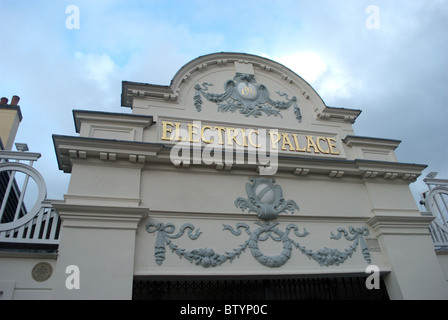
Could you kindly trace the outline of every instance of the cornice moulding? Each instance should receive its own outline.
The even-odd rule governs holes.
[[[389,149],[394,150],[398,147],[401,142],[400,140],[387,139],[381,138],[367,137],[361,136],[347,135],[343,140],[344,143],[350,147],[356,146],[369,147],[374,147],[384,149]]]
[[[72,161],[76,159],[85,160],[89,158],[112,161],[123,160],[143,165],[148,161],[172,165],[170,158],[170,151],[172,147],[158,143],[127,141],[55,135],[53,137],[59,168],[65,172],[71,172]],[[426,167],[426,165],[359,159],[352,160],[294,156],[278,156],[278,171],[303,176],[311,174],[325,174],[332,178],[351,176],[366,178],[400,179],[409,182],[415,180]],[[260,164],[245,164],[234,164],[230,167],[226,166],[226,170],[240,169],[259,170]],[[192,166],[219,169],[219,166],[211,166],[203,164],[195,164],[192,159],[188,164],[181,164],[177,166],[180,170],[187,169]]]
[[[117,123],[140,127],[146,128],[152,125],[154,121],[152,116],[138,115],[119,113],[100,112],[96,111],[73,110],[73,115],[76,133],[79,133],[83,121],[103,122],[107,122],[109,124],[113,123]]]
[[[166,100],[177,101],[178,96],[178,92],[173,91],[171,86],[158,85],[145,83],[141,83],[129,81],[122,81],[121,106],[126,107],[132,108],[132,102],[134,97],[147,98],[145,97],[157,98]]]
[[[127,161],[138,163],[144,163],[148,158],[156,156],[159,151],[165,147],[161,144],[140,142],[103,139],[82,137],[77,137],[57,135],[53,135],[53,141],[55,148],[59,169],[65,172],[71,172],[71,163],[72,159],[86,159],[92,157],[98,158],[102,160],[109,160],[113,161],[125,158]]]
[[[362,111],[358,109],[353,109],[334,107],[325,106],[317,115],[317,118],[321,120],[336,120],[341,121],[348,122],[353,124]]]

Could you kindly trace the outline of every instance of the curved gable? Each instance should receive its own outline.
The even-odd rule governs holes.
[[[383,145],[381,141],[375,138],[364,139],[354,139],[355,135],[352,125],[360,114],[361,110],[327,106],[317,92],[302,78],[284,65],[263,57],[241,53],[231,53],[221,52],[198,57],[184,65],[174,76],[169,86],[124,81],[122,89],[122,106],[131,108],[134,116],[151,116],[155,124],[137,135],[141,141],[172,145],[179,141],[198,142],[207,145],[213,142],[207,135],[216,135],[220,145],[232,145],[242,147],[258,146],[253,140],[258,134],[259,130],[267,132],[270,145],[282,156],[343,159],[368,159],[378,161],[397,161],[392,147]],[[186,132],[185,137],[178,134],[182,130]]]
[[[240,53],[227,53],[223,52],[201,56],[187,63],[176,73],[169,86],[165,86],[130,82],[123,82],[122,106],[133,108],[133,114],[142,114],[154,116],[177,116],[183,118],[192,118],[200,120],[216,120],[243,125],[249,125],[296,129],[308,129],[322,121],[341,121],[352,125],[360,111],[356,110],[327,107],[316,91],[302,78],[291,70],[279,63],[263,57]]]

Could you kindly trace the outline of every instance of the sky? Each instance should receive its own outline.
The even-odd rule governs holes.
[[[402,140],[396,151],[397,161],[429,165],[419,179],[409,186],[417,202],[427,186],[421,181],[430,172],[436,171],[441,179],[448,177],[448,0],[304,0],[226,0],[153,0],[69,0],[0,0],[0,95],[9,99],[14,95],[20,96],[20,105],[23,116],[15,141],[27,143],[30,150],[43,154],[35,166],[45,178],[49,199],[62,199],[67,190],[70,175],[59,171],[52,139],[53,134],[76,136],[72,114],[73,109],[128,113],[129,109],[120,106],[121,81],[130,81],[168,85],[179,68],[197,57],[214,52],[241,52],[263,56],[281,63],[309,82],[328,106],[361,109],[361,113],[353,127],[356,135]]]

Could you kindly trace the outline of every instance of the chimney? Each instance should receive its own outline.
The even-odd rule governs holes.
[[[12,150],[16,134],[20,123],[22,119],[22,116],[20,108],[18,105],[20,98],[19,96],[14,95],[11,100],[11,104],[9,106],[7,97],[2,97],[0,103],[0,145],[2,145],[5,150]]]
[[[16,95],[15,94],[12,98],[11,103],[10,105],[13,106],[17,106],[20,99],[20,97]]]

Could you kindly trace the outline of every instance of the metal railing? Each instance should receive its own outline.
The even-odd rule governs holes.
[[[37,244],[44,244],[57,245],[59,241],[60,218],[55,211],[51,203],[46,197],[46,187],[44,179],[37,170],[33,168],[33,164],[41,155],[38,153],[34,153],[23,151],[10,151],[0,150],[0,243],[12,243],[36,245]],[[32,194],[31,197],[27,197],[28,190]]]
[[[431,171],[423,181],[427,184],[429,190],[423,194],[420,204],[425,205],[426,212],[422,212],[422,215],[429,216],[434,216],[434,220],[429,224],[429,230],[436,250],[448,250],[448,179],[435,179],[437,173]]]
[[[440,222],[436,220],[433,220],[430,225],[429,228],[432,239],[436,248],[436,250],[444,249],[448,249],[448,228],[447,228],[440,224]]]
[[[380,278],[380,290],[367,290],[365,277],[346,276],[336,277],[315,277],[275,279],[233,279],[211,280],[204,279],[152,281],[134,279],[133,284],[132,300],[182,300],[186,299],[213,300],[239,300],[318,300],[388,300],[389,296],[382,278]]]
[[[41,206],[40,210],[27,222],[17,227],[6,230],[0,231],[0,242],[17,243],[48,244],[59,244],[59,240],[60,218],[56,213],[51,203],[44,201]]]

